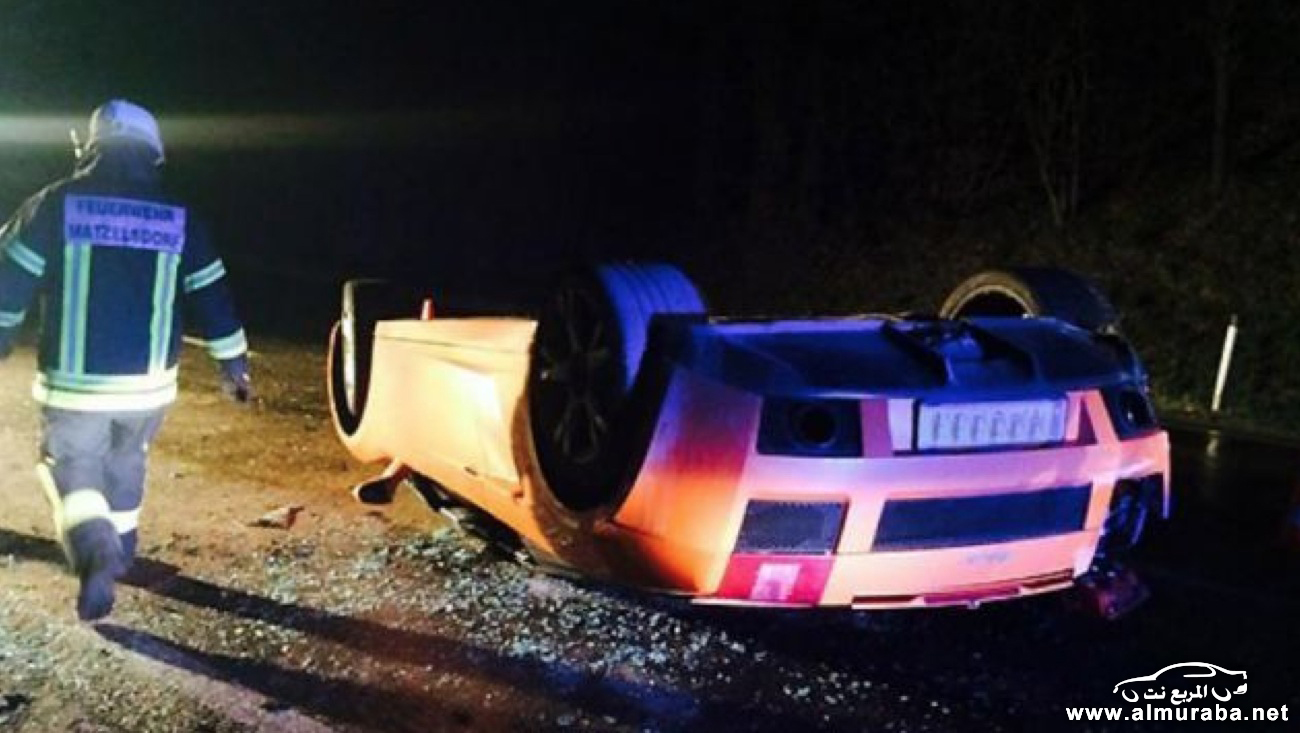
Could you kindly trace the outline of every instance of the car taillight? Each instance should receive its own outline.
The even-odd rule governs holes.
[[[847,505],[839,502],[804,502],[755,500],[748,503],[735,548],[715,596],[719,599],[765,603],[803,605],[815,604],[820,600],[834,561],[833,554],[841,532]]]
[[[847,504],[835,502],[754,501],[748,502],[735,547],[736,553],[771,554],[802,554],[806,555],[827,554],[833,552],[838,541]]]
[[[715,597],[720,599],[764,603],[802,605],[812,605],[820,601],[835,558],[831,556],[783,556],[735,554],[731,558]]]

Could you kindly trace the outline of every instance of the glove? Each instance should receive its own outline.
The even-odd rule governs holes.
[[[247,404],[255,397],[249,373],[247,356],[240,356],[235,358],[220,360],[219,364],[221,371],[221,390],[232,401],[242,404]]]

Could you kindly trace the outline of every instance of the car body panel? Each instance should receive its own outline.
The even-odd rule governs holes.
[[[665,383],[639,468],[617,500],[600,509],[574,513],[558,504],[537,467],[525,401],[534,321],[514,317],[381,321],[376,328],[369,396],[358,429],[339,433],[348,450],[364,461],[399,461],[510,527],[532,546],[584,574],[709,602],[790,605],[757,589],[740,599],[719,590],[765,574],[795,582],[815,575],[822,590],[803,605],[894,607],[977,603],[1064,588],[1090,567],[1117,481],[1159,476],[1162,514],[1168,514],[1168,436],[1157,428],[1120,438],[1099,386],[1142,379],[1135,357],[1075,328],[1047,319],[977,319],[975,324],[936,326],[931,330],[882,318],[739,322],[697,320],[677,325],[666,347],[646,355],[664,368]],[[1086,506],[1071,530],[994,542],[895,550],[872,549],[888,502],[1017,496],[1061,487],[1086,487]],[[1018,399],[1061,396],[1067,409],[1064,441],[1050,445],[951,453],[917,452],[914,437],[918,402]],[[831,458],[761,454],[756,445],[765,400],[776,396],[856,399],[862,427],[861,456]],[[817,558],[745,557],[735,547],[750,500],[841,503],[846,510],[834,550]]]

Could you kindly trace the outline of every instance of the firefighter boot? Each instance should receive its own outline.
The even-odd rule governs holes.
[[[93,621],[103,618],[111,612],[115,599],[115,582],[125,571],[125,562],[119,537],[112,523],[106,519],[95,519],[78,525],[67,532],[67,546],[74,561],[74,569],[81,581],[77,604],[78,617],[84,621]]]

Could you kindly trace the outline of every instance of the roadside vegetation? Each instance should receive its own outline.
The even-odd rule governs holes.
[[[823,2],[823,23],[788,32],[754,21],[774,55],[749,76],[756,114],[722,115],[727,133],[753,142],[740,149],[721,144],[704,148],[703,220],[713,231],[692,269],[720,309],[765,312],[934,311],[954,284],[981,269],[1015,264],[1074,268],[1095,278],[1123,312],[1126,330],[1148,363],[1155,395],[1165,413],[1207,417],[1227,324],[1236,314],[1241,328],[1219,420],[1275,432],[1300,434],[1300,374],[1290,367],[1300,359],[1300,228],[1300,106],[1284,88],[1299,70],[1285,29],[1300,29],[1300,12],[1285,3],[1206,0],[1188,4],[1155,3],[1114,13],[1107,3],[948,3],[939,11],[862,12]],[[898,32],[873,53],[849,55],[854,36],[877,23],[892,23]],[[929,93],[927,97],[899,92],[900,85]]]
[[[1143,189],[1119,192],[1063,231],[1050,226],[1031,205],[950,223],[906,223],[889,226],[868,248],[852,237],[788,246],[790,262],[747,260],[739,278],[698,268],[717,309],[761,313],[846,313],[891,310],[934,311],[957,282],[981,269],[1018,264],[1068,267],[1095,277],[1123,314],[1124,328],[1147,363],[1157,401],[1163,413],[1207,419],[1227,326],[1234,315],[1239,319],[1239,331],[1218,421],[1252,429],[1300,435],[1300,375],[1291,366],[1300,362],[1300,225],[1299,144],[1278,155],[1215,203],[1177,174],[1149,182]]]

